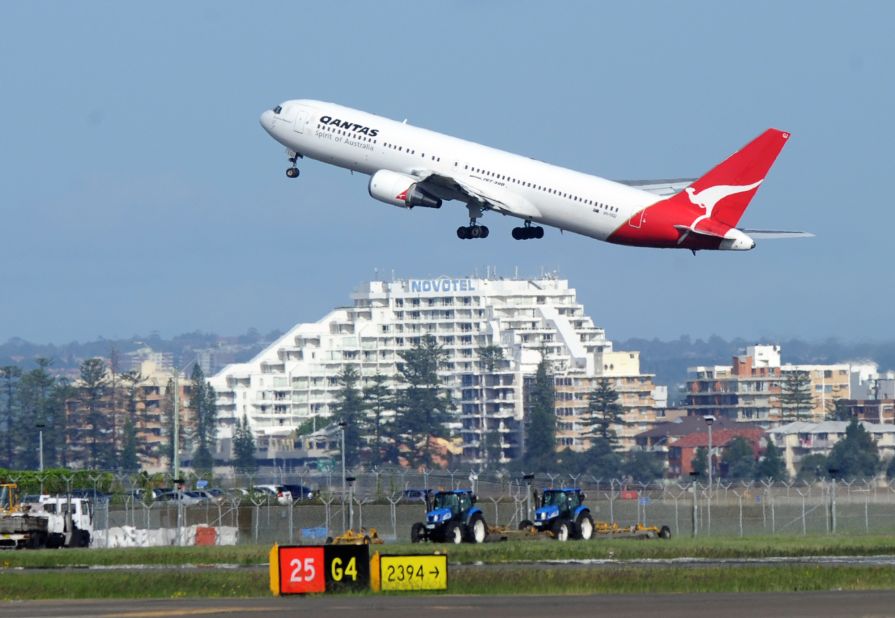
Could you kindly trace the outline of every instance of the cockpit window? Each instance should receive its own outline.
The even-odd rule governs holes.
[[[282,106],[280,105],[278,105],[272,109],[275,114],[280,114],[281,110],[282,112]]]

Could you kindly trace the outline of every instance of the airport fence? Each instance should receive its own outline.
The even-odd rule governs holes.
[[[408,541],[411,525],[424,517],[425,506],[420,489],[472,488],[489,523],[515,528],[524,519],[531,519],[531,490],[552,487],[581,487],[595,519],[627,526],[637,523],[658,526],[667,525],[675,536],[728,537],[895,533],[895,484],[884,480],[795,482],[778,483],[717,481],[710,487],[702,483],[668,481],[636,483],[578,475],[540,475],[528,481],[520,478],[475,476],[456,471],[423,473],[397,472],[359,473],[343,494],[341,474],[325,473],[227,478],[214,481],[222,492],[216,500],[188,506],[180,502],[155,500],[146,492],[141,498],[133,493],[136,478],[117,476],[111,494],[95,501],[95,530],[169,531],[162,543],[192,544],[197,526],[233,530],[229,542],[255,544],[320,542],[347,529],[374,528],[386,540]],[[317,497],[280,504],[274,499],[245,491],[255,485],[290,483],[315,489]],[[97,534],[97,546],[109,545],[112,535]]]

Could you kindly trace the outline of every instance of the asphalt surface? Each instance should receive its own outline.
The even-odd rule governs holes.
[[[395,618],[419,618],[426,615],[447,615],[475,611],[491,618],[517,618],[571,615],[624,617],[662,614],[662,618],[673,618],[778,616],[816,618],[852,616],[895,616],[895,591],[843,592],[682,594],[678,595],[490,596],[330,596],[239,599],[117,600],[1,602],[0,613],[4,618],[43,617],[59,618],[89,616],[96,618],[163,618],[171,616],[251,616],[257,614],[265,617],[294,616],[299,612],[309,612],[314,617],[373,615]]]

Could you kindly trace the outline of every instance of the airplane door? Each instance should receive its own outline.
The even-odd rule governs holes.
[[[294,125],[294,131],[301,134],[306,132],[311,116],[311,112],[308,108],[298,107]]]
[[[629,219],[629,225],[634,228],[640,228],[642,224],[644,215],[645,213],[645,209],[642,209]]]

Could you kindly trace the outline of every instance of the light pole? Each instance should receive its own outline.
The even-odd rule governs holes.
[[[711,504],[713,476],[712,438],[712,426],[715,420],[714,415],[705,415],[704,419],[707,425],[708,431],[708,452],[707,456],[708,464],[708,485],[707,508],[707,520],[706,518],[707,527],[706,531],[709,535],[711,531]]]
[[[353,491],[354,487],[355,477],[346,477],[346,480],[349,484],[349,494],[348,498],[349,502],[349,529],[353,529]]]
[[[44,459],[43,436],[44,423],[38,423],[34,426],[39,430],[39,470],[41,474],[40,479],[40,492],[42,495],[44,490],[43,483]]]
[[[705,415],[704,419],[706,423],[708,432],[708,448],[707,459],[709,496],[711,495],[713,474],[712,446],[712,426],[715,420],[715,416],[711,415]]]
[[[346,531],[345,510],[345,500],[347,491],[346,487],[347,483],[346,470],[345,432],[347,424],[344,420],[337,422],[341,432],[341,457],[342,479],[342,532]]]

